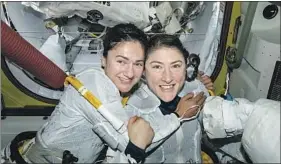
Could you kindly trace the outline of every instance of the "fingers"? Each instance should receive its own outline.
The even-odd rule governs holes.
[[[212,83],[212,80],[207,76],[203,76],[202,78],[202,82],[204,85]]]
[[[214,90],[214,84],[211,82],[205,85],[205,87],[209,90]]]
[[[211,78],[207,75],[201,75],[201,78],[203,82],[212,82]]]
[[[207,87],[208,90],[214,91],[214,87],[212,86]]]
[[[135,123],[136,121],[139,117],[138,116],[134,116],[130,118],[128,122],[128,125],[131,124]]]
[[[204,92],[200,92],[200,93],[193,98],[194,93],[193,95],[193,93],[190,93],[186,95],[182,98],[185,102],[186,101],[192,98],[194,99],[192,100],[194,100],[196,104],[199,104],[203,101],[204,102],[206,98],[206,96],[204,96]]]
[[[198,74],[202,76],[203,74],[204,76],[204,72],[203,71],[199,71],[199,73]]]
[[[183,97],[181,98],[185,101],[188,100],[192,98],[193,98],[194,94],[195,93],[190,92],[192,93],[189,93]]]
[[[194,106],[188,109],[191,113],[198,110],[199,106],[195,105],[197,106]]]
[[[202,75],[202,77],[201,75],[202,79],[209,79],[211,78],[207,75]]]
[[[204,74],[204,72],[200,71],[199,71],[197,75],[197,79],[199,79],[201,81]]]
[[[205,86],[208,90],[214,90],[214,86],[212,85],[214,85],[211,79],[207,76],[204,76],[200,79],[203,79],[201,81]]]
[[[185,118],[190,118],[196,115],[199,109],[199,107],[197,106],[195,106],[193,107],[189,109],[187,109],[189,110],[185,112],[183,116]]]
[[[192,116],[195,116],[197,113],[199,109],[200,111],[200,108],[198,107],[194,108],[192,110]]]
[[[212,82],[211,82],[203,85],[207,88],[215,87],[214,86]]]
[[[128,122],[128,124],[135,124],[133,123],[140,124],[149,124],[149,122],[148,122],[141,117],[137,116],[134,116],[130,118]]]
[[[206,96],[202,96],[204,97],[197,102],[199,106],[202,106],[204,103],[206,99]]]
[[[197,77],[197,79],[200,81],[202,81],[202,74],[201,76],[198,72]]]
[[[203,98],[204,94],[204,92],[201,92],[195,96],[194,99],[196,103],[201,99]]]
[[[213,87],[213,83],[210,83],[205,86],[207,87]]]

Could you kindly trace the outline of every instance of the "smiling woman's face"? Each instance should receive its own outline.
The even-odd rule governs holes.
[[[176,96],[179,92],[184,84],[186,75],[186,64],[183,55],[180,51],[175,48],[161,47],[149,53],[147,60],[145,64],[145,74],[148,86],[162,101],[167,102],[172,101]]]
[[[140,43],[136,41],[128,41],[124,42],[121,42],[108,52],[108,56],[102,58],[102,66],[104,67],[105,73],[112,81],[116,86],[121,93],[125,93],[129,92],[132,88],[140,79],[143,73],[144,65],[144,54],[145,56],[144,50]]]

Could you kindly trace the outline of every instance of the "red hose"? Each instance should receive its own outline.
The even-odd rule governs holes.
[[[2,55],[6,56],[8,59],[27,71],[40,80],[50,86],[54,88],[61,88],[67,75],[58,67],[51,61],[39,51],[23,38],[2,21],[1,22],[1,51]]]

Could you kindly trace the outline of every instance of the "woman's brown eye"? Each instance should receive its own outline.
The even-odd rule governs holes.
[[[124,64],[125,62],[121,60],[116,61],[121,64]]]
[[[142,67],[143,65],[143,63],[136,63],[135,65],[139,67]]]
[[[173,66],[175,68],[180,68],[182,66],[178,64]]]
[[[160,69],[161,67],[158,65],[153,66],[152,68],[156,69]]]

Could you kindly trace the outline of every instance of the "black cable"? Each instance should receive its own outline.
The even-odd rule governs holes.
[[[1,2],[2,4],[3,10],[5,17],[10,24],[10,27],[15,31],[17,31],[12,21],[11,22],[11,18],[8,16],[6,7],[5,6],[3,2]]]
[[[243,58],[254,71],[259,72],[261,71],[256,70],[249,62],[244,56]]]

